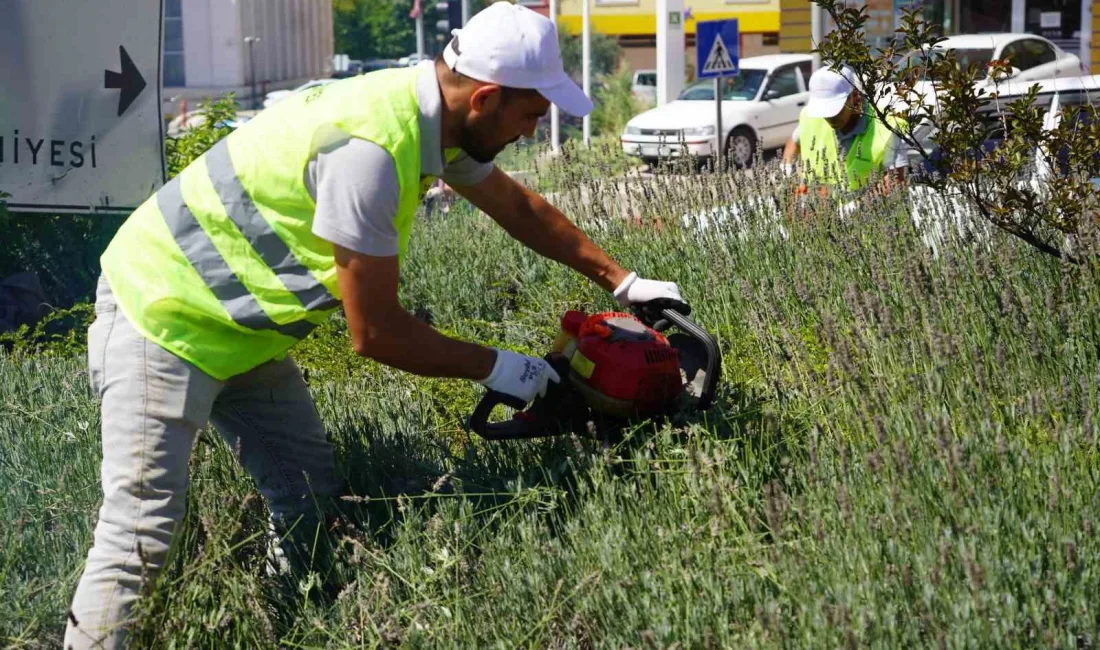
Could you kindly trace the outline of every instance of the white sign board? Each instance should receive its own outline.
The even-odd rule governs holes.
[[[165,180],[160,92],[161,30],[162,2],[158,0],[0,0],[0,191],[11,195],[5,199],[11,211],[88,212],[129,212],[162,185]]]

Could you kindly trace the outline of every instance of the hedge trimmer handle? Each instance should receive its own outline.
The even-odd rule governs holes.
[[[519,420],[490,424],[488,420],[495,407],[502,405],[521,411],[526,406],[526,402],[519,398],[502,392],[490,390],[481,398],[474,411],[467,419],[467,428],[485,439],[495,440],[519,437],[526,437],[522,435],[526,422]]]
[[[691,313],[691,306],[684,302],[668,298],[660,298],[645,302],[632,305],[631,310],[635,316],[648,326],[659,332],[666,330],[673,322],[666,316],[666,312],[674,312],[688,317]]]

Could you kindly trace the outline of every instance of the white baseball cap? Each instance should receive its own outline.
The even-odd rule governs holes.
[[[555,26],[549,19],[525,7],[501,0],[474,15],[462,28],[452,30],[453,38],[444,50],[443,59],[451,69],[479,81],[515,88],[536,90],[547,99],[571,115],[582,117],[593,110],[592,102],[564,71]]]
[[[852,91],[856,89],[853,71],[847,65],[838,70],[827,67],[823,67],[814,72],[809,79],[809,100],[805,110],[808,116],[819,118],[830,118],[839,114]]]

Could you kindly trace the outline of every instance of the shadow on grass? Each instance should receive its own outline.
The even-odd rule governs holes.
[[[337,523],[325,543],[334,545],[336,565],[344,565],[305,597],[300,574],[287,583],[265,579],[241,598],[257,598],[272,626],[272,638],[281,639],[301,634],[306,601],[317,614],[331,608],[340,592],[359,577],[353,563],[350,538],[373,553],[387,554],[408,533],[415,535],[436,514],[457,499],[463,501],[463,529],[477,531],[477,539],[489,539],[512,518],[500,515],[501,511],[520,508],[540,518],[549,536],[565,535],[570,521],[584,509],[585,488],[599,471],[620,480],[644,482],[660,481],[638,458],[661,457],[679,448],[720,449],[725,458],[718,470],[730,473],[747,490],[762,490],[767,483],[780,483],[788,493],[799,488],[790,484],[785,471],[790,456],[801,453],[805,424],[776,418],[766,398],[746,386],[727,386],[707,413],[682,413],[661,424],[653,421],[633,423],[616,438],[597,440],[566,436],[529,441],[483,442],[476,438],[447,447],[442,438],[423,431],[380,433],[381,425],[366,417],[337,426],[330,432],[345,479]],[[241,568],[258,564],[260,541],[240,546],[231,562]],[[200,577],[211,594],[239,588],[215,574]],[[166,616],[177,597],[164,593],[153,616]],[[245,530],[233,534],[234,540],[254,530],[262,515],[254,511]],[[192,539],[187,554],[192,560],[203,553],[201,539]],[[157,625],[148,625],[141,636],[152,642],[160,638]],[[764,522],[762,499],[748,507],[761,509],[754,520]],[[177,564],[169,572],[179,577],[186,567]]]

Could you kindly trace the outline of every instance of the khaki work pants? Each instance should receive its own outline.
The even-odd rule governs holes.
[[[332,450],[300,372],[290,358],[271,362],[222,383],[143,337],[117,308],[106,281],[101,278],[97,291],[96,318],[88,333],[89,374],[92,386],[102,401],[102,478],[103,500],[84,571],[74,595],[63,647],[116,649],[125,645],[127,617],[144,584],[163,567],[171,543],[185,514],[189,458],[201,429],[210,421],[234,451],[238,450],[241,464],[252,475],[272,514],[273,536],[289,529],[305,531],[304,521],[316,525],[321,519],[319,504],[339,491]],[[287,552],[285,546],[273,549],[275,557]]]

